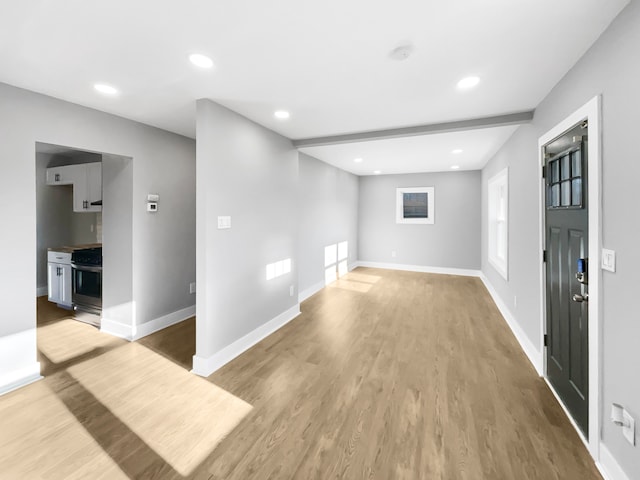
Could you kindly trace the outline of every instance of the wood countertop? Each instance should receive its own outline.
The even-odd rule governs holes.
[[[95,248],[101,248],[103,243],[93,243],[91,244],[86,244],[71,246],[56,247],[52,247],[48,248],[48,251],[51,251],[65,253],[72,253],[75,251],[84,249]]]

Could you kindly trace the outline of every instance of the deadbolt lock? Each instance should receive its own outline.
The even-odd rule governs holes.
[[[587,285],[588,283],[588,259],[584,258],[577,259],[577,272],[575,275],[575,277],[580,284]]]

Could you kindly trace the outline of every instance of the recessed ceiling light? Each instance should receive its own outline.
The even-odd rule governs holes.
[[[118,92],[118,90],[112,86],[106,84],[98,83],[94,85],[94,89],[99,92],[104,94],[111,95],[116,95]]]
[[[460,89],[467,89],[472,88],[478,85],[480,81],[480,78],[476,76],[470,76],[460,80],[456,86]]]
[[[190,62],[196,66],[203,68],[213,68],[213,63],[212,59],[202,54],[191,54],[189,57]]]
[[[274,116],[279,119],[286,119],[290,118],[290,113],[287,111],[281,110],[277,110],[279,111],[274,112]]]
[[[455,154],[459,154],[463,152],[463,150],[461,149],[455,149],[450,153]]]
[[[399,46],[390,52],[389,57],[394,60],[401,61],[406,60],[412,54],[413,50],[413,46],[409,44],[410,45],[405,45]]]
[[[461,167],[458,165],[454,165],[450,167],[452,168],[450,169],[455,170],[457,170]]]
[[[378,175],[382,173],[381,170],[375,170],[373,173],[376,175]]]
[[[360,163],[364,160],[362,158],[358,157],[359,158],[355,158],[354,161],[356,163]]]

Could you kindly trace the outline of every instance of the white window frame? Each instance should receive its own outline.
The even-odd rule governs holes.
[[[508,190],[508,167],[506,167],[488,180],[488,258],[489,262],[504,279],[508,281],[508,241],[509,237],[508,232],[508,205],[509,201]]]

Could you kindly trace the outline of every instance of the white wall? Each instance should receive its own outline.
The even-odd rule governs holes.
[[[133,288],[133,171],[133,159],[105,153],[103,157],[102,179],[103,185],[103,209],[102,213],[103,221],[103,275],[102,306],[103,324],[105,318],[114,325],[128,324],[135,314],[135,306]],[[122,333],[137,337],[137,328],[134,336],[134,331],[127,332],[124,328]]]
[[[299,211],[299,244],[298,283],[302,300],[324,286],[325,277],[324,254],[324,247],[348,241],[348,265],[353,265],[358,259],[358,200],[359,180],[357,176],[336,168],[305,154],[299,153],[299,183],[298,187],[299,197],[298,203]]]
[[[198,201],[197,224],[197,334],[194,373],[207,375],[243,350],[237,342],[245,336],[264,332],[265,325],[299,312],[297,300],[297,205],[298,155],[289,140],[209,100],[197,100],[197,197]],[[266,265],[290,258],[293,266],[290,272],[272,280],[266,280]],[[231,216],[231,229],[217,229],[217,216]],[[291,284],[295,291],[290,295]]]
[[[83,150],[113,153],[133,158],[133,296],[135,303],[135,318],[129,319],[134,324],[141,324],[192,305],[195,301],[187,288],[195,276],[195,145],[193,140],[107,114],[6,85],[0,83],[0,167],[4,173],[5,182],[0,191],[0,221],[3,227],[0,237],[0,251],[4,252],[0,299],[0,384],[17,381],[15,377],[36,370],[35,330],[36,320],[36,192],[35,147],[38,142],[74,147]],[[9,350],[3,345],[12,341],[11,334],[17,334],[28,347],[22,355],[6,354]],[[160,211],[152,216],[145,211],[146,193],[161,194]]]
[[[449,268],[478,270],[480,266],[480,171],[465,171],[459,172],[368,176],[360,177],[359,214],[359,260],[365,262],[384,263],[423,267]],[[397,187],[435,187],[435,224],[396,224],[396,191]],[[392,257],[392,251],[396,251],[396,258]]]
[[[639,359],[640,321],[636,318],[634,301],[638,292],[637,272],[640,268],[640,217],[635,213],[637,180],[640,176],[640,152],[636,135],[638,113],[640,109],[640,63],[634,61],[640,41],[640,2],[633,0],[595,44],[538,107],[531,125],[521,127],[483,171],[483,230],[482,269],[506,305],[513,306],[513,297],[517,295],[517,309],[513,308],[514,317],[534,345],[540,345],[540,329],[541,315],[538,303],[540,292],[538,253],[538,138],[597,95],[602,94],[602,196],[603,246],[617,251],[617,273],[603,272],[603,365],[603,427],[602,436],[605,452],[609,452],[629,479],[640,478],[640,445],[632,446],[624,440],[620,429],[607,420],[611,402],[621,403],[636,419],[640,421],[640,383],[636,369]],[[486,243],[486,181],[505,164],[509,166],[510,177],[509,236],[509,281],[504,281],[487,262]]]

